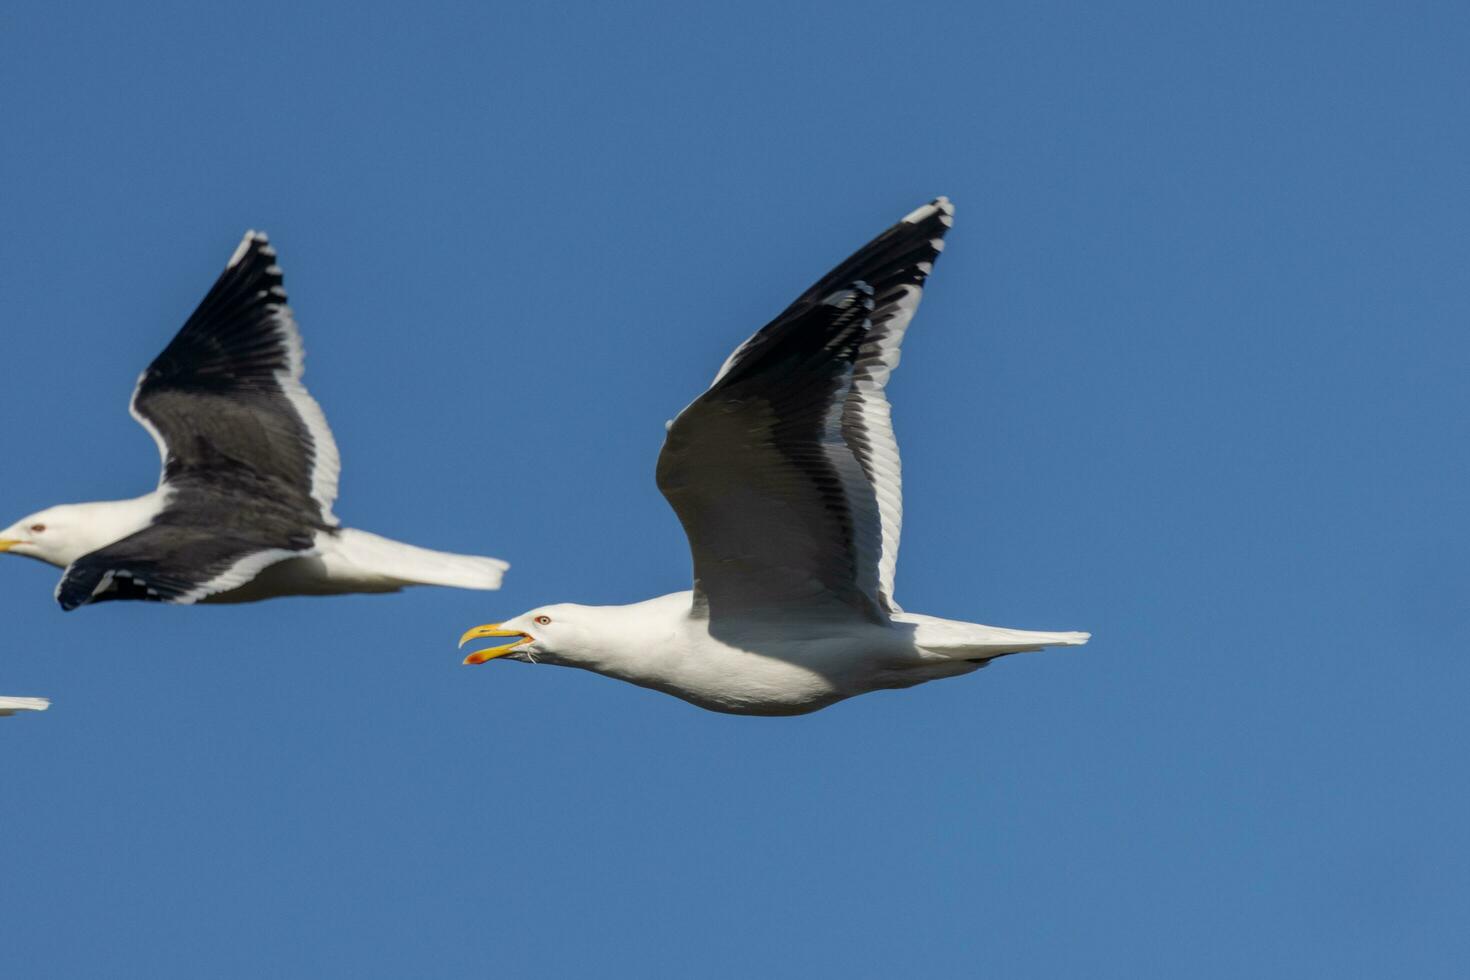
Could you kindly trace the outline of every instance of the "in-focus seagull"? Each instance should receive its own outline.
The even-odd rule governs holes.
[[[12,716],[22,712],[38,712],[47,710],[50,705],[49,699],[34,697],[24,697],[0,696],[0,717]]]
[[[1006,654],[1085,643],[1090,634],[1006,629],[903,612],[892,597],[901,519],[900,462],[884,389],[952,217],[953,207],[942,197],[911,212],[824,277],[728,357],[709,389],[670,423],[657,468],[657,483],[685,528],[693,557],[695,589],[624,606],[551,605],[466,632],[460,642],[493,637],[503,642],[467,656],[470,665],[497,658],[578,667],[676,696],[703,708],[737,714],[792,715],[814,711],[855,695],[969,673]]]
[[[136,499],[55,506],[31,515],[0,532],[0,551],[36,559],[66,569],[55,594],[64,610],[104,600],[131,599],[176,603],[252,601],[284,595],[389,592],[420,584],[487,590],[498,589],[507,564],[499,559],[434,552],[341,526],[331,510],[338,491],[339,453],[322,410],[303,385],[303,346],[283,289],[283,275],[266,234],[248,231],[212,288],[176,336],[140,377],[130,403],[131,413],[157,442],[164,466],[157,489]]]

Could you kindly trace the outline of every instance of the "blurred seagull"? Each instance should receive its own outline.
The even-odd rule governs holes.
[[[693,556],[695,589],[625,606],[598,607],[564,604],[538,608],[505,622],[470,629],[460,642],[493,637],[501,643],[467,656],[469,665],[502,658],[583,668],[670,694],[711,710],[750,715],[791,715],[811,712],[855,695],[969,673],[1002,655],[1087,642],[1089,633],[1005,629],[903,612],[892,597],[901,517],[899,457],[884,388],[954,212],[943,197],[911,212],[824,277],[731,355],[708,390],[671,422],[657,468],[657,483],[685,528]]]
[[[21,712],[36,712],[48,710],[50,704],[49,699],[32,697],[10,697],[0,696],[0,717],[12,716]]]
[[[418,584],[496,590],[508,565],[497,559],[434,552],[341,526],[331,510],[338,491],[339,454],[323,412],[303,385],[303,346],[287,300],[275,252],[264,234],[248,231],[211,290],[172,341],[140,377],[129,410],[157,443],[164,465],[158,489],[137,499],[56,506],[26,517],[0,533],[0,550],[66,568],[55,594],[64,610],[104,600],[132,599],[176,603],[252,601],[285,595],[390,592]]]

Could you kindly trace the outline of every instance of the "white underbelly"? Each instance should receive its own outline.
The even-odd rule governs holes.
[[[646,662],[651,670],[619,675],[621,679],[671,694],[708,710],[751,715],[795,715],[814,711],[850,697],[878,689],[909,686],[931,678],[913,672],[915,653],[906,636],[879,626],[856,629],[849,634],[801,636],[799,631],[750,638],[734,643],[715,639],[700,629],[685,648]]]
[[[267,567],[250,582],[234,590],[206,598],[202,602],[224,604],[251,602],[291,595],[335,595],[357,593],[383,593],[400,591],[404,584],[401,580],[371,573],[329,554],[288,559]]]

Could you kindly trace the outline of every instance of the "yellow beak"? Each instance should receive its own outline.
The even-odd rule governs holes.
[[[23,541],[7,539],[0,539],[0,553],[2,553],[10,550],[16,546],[23,543]]]
[[[515,641],[487,649],[474,652],[467,656],[463,662],[467,665],[480,664],[512,652],[516,648],[535,639],[530,635],[519,631],[503,629],[500,624],[494,623],[473,628],[463,634],[459,642],[461,648],[468,642],[475,639],[494,637],[515,637]]]

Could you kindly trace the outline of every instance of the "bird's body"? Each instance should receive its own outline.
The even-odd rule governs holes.
[[[508,652],[506,659],[576,667],[672,695],[709,710],[749,715],[794,715],[810,712],[853,696],[875,690],[905,688],[931,680],[968,674],[1000,655],[1084,642],[1087,634],[1012,630],[899,612],[882,624],[845,617],[816,617],[780,612],[718,621],[695,614],[694,592],[684,591],[628,605],[595,607],[563,605],[537,610],[556,624],[573,621],[598,635],[596,642],[552,644],[543,649]]]
[[[392,591],[418,584],[497,589],[507,565],[499,559],[434,552],[341,526],[333,512],[340,467],[338,451],[323,412],[302,383],[304,358],[300,335],[288,306],[276,255],[264,235],[248,232],[218,280],[178,334],[140,377],[130,405],[131,413],[156,441],[164,465],[157,489],[134,499],[57,506],[34,514],[0,532],[0,549],[65,568],[56,596],[65,610],[97,601],[137,599],[178,603],[252,601],[280,596]]]
[[[898,451],[884,389],[954,213],[943,197],[912,212],[824,277],[729,357],[709,389],[672,421],[658,465],[658,485],[685,527],[694,561],[695,589],[621,607],[550,606],[467,632],[461,642],[493,637],[511,641],[470,655],[467,664],[500,658],[577,667],[667,693],[709,710],[752,715],[793,715],[814,711],[855,695],[969,673],[1002,655],[1087,642],[1087,633],[1013,630],[904,612],[892,597],[902,511]]]

